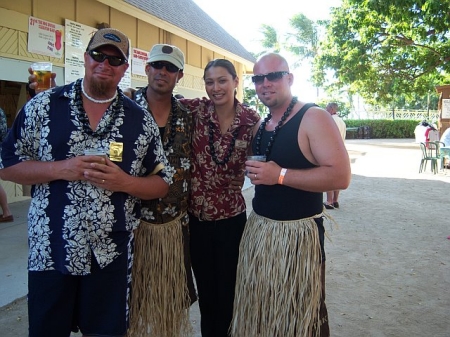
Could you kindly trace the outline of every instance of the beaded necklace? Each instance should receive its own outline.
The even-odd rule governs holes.
[[[214,145],[214,138],[215,126],[211,118],[209,120],[209,142],[210,154],[212,158],[217,165],[225,165],[230,159],[232,153],[234,149],[236,140],[239,132],[240,128],[235,128],[237,129],[232,132],[233,137],[230,142],[229,149],[228,147],[228,152],[222,161],[218,160]]]
[[[297,103],[298,99],[294,96],[286,111],[284,113],[274,130],[270,138],[265,151],[265,155],[268,161],[270,152],[274,142],[279,130],[285,121],[288,117],[295,104]],[[272,115],[269,113],[260,126],[256,135],[256,154],[261,156],[261,150],[260,152],[262,134],[268,121],[272,118]]]
[[[81,82],[81,88],[82,92],[86,98],[94,103],[100,104],[109,103],[113,101],[117,96],[117,89],[114,94],[111,98],[103,100],[100,100],[93,98],[86,93],[84,86],[84,77]]]
[[[163,145],[164,150],[167,151],[170,149],[174,141],[176,134],[177,128],[176,128],[178,116],[178,110],[176,107],[177,102],[175,97],[173,95],[171,98],[171,111],[172,115],[170,123],[170,132],[169,137],[165,143]],[[142,89],[142,95],[146,102],[148,102],[147,99],[146,93],[147,89],[147,87],[146,87]],[[147,110],[151,112],[147,104]],[[161,133],[161,138],[163,141],[163,136]]]

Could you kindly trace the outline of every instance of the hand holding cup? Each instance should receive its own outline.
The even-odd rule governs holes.
[[[53,87],[56,87],[56,83],[55,79],[56,77],[56,73],[52,72],[52,64],[48,62],[38,62],[32,64],[28,69],[29,74],[28,79],[29,86],[30,92],[30,96],[33,97],[38,93]],[[49,70],[41,70],[37,69],[45,69],[43,68],[51,69]],[[39,64],[46,63],[46,66]],[[43,74],[43,77],[38,77]]]

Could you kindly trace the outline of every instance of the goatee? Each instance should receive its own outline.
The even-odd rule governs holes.
[[[103,80],[103,81],[95,79],[96,78],[92,78],[89,82],[89,91],[94,97],[99,98],[109,98],[111,95],[116,89],[116,87],[111,85],[111,83]]]

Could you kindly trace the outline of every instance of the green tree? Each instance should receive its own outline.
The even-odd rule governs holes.
[[[347,87],[350,93],[359,93],[369,104],[387,106],[394,108],[404,99],[408,100],[415,96],[427,97],[430,92],[435,92],[434,86],[442,83],[443,76],[450,70],[450,47],[449,36],[450,20],[448,0],[426,0],[422,1],[400,0],[383,1],[379,0],[343,0],[341,7],[332,9],[332,19],[327,28],[326,38],[322,41],[319,56],[315,59],[313,82],[320,86],[327,85]],[[332,83],[327,83],[327,75],[331,69],[334,76]]]
[[[267,114],[267,110],[264,104],[260,102],[255,89],[245,85],[244,90],[244,94],[243,103],[248,105],[255,109],[261,116],[265,116]]]
[[[260,31],[263,36],[262,40],[260,41],[263,48],[265,49],[264,52],[270,51],[279,53],[285,51],[295,56],[295,60],[292,66],[296,67],[300,66],[303,61],[311,61],[318,55],[320,26],[324,26],[324,21],[315,21],[308,19],[304,14],[300,13],[293,16],[289,21],[290,31],[284,36],[280,36],[280,35],[273,26],[262,24]]]
[[[298,57],[300,61],[307,60],[313,60],[318,55],[320,44],[320,26],[324,24],[324,21],[315,21],[311,20],[301,13],[295,15],[289,20],[289,24],[292,31],[287,33],[286,46],[287,50]]]
[[[261,54],[267,51],[279,53],[282,47],[281,43],[279,39],[279,35],[274,27],[266,24],[262,24],[261,27],[260,32],[261,32],[263,36],[262,40],[260,40],[261,43],[263,48],[265,49]]]

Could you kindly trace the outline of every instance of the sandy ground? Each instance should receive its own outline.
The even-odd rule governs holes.
[[[426,173],[418,174],[421,155],[417,144],[410,140],[393,141],[385,140],[347,140],[346,144],[352,161],[352,181],[350,187],[341,193],[340,199],[341,209],[327,211],[338,223],[338,228],[329,221],[326,228],[332,241],[326,241],[327,265],[327,301],[332,336],[349,337],[371,336],[378,337],[386,336],[399,337],[421,336],[450,337],[450,240],[446,237],[450,236],[450,172],[432,175],[429,164]],[[1,337],[27,336],[26,300],[23,298],[0,309]],[[198,307],[194,305],[191,311],[191,318],[195,331],[195,337],[200,337]],[[253,194],[253,188],[249,188],[244,193],[249,204]]]

